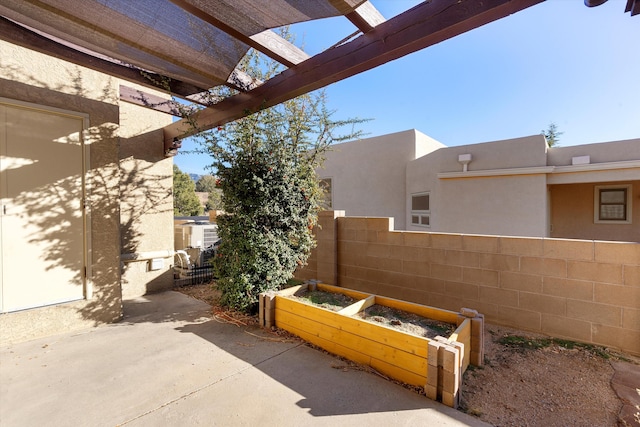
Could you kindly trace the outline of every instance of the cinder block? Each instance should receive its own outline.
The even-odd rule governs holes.
[[[485,269],[498,271],[502,272],[507,271],[511,271],[515,272],[520,270],[520,256],[488,253],[479,255],[479,267]]]
[[[443,354],[442,365],[444,372],[455,373],[459,371],[460,361],[460,354],[459,349],[452,345],[448,345],[443,347]]]
[[[438,366],[435,366],[429,365],[427,369],[427,382],[426,384],[435,387],[433,388],[437,387],[438,383],[438,379],[439,375]]]
[[[571,279],[586,280],[597,282],[613,284],[622,284],[622,274],[623,268],[622,264],[611,264],[577,261],[569,261],[567,265],[567,277]]]
[[[437,387],[438,386],[426,385],[425,388],[425,393],[428,398],[435,401],[438,400]]]
[[[431,246],[435,248],[448,249],[462,249],[462,236],[463,235],[459,234],[432,233],[431,234]]]
[[[567,261],[563,259],[544,258],[534,257],[522,257],[521,260],[520,271],[524,273],[536,274],[544,276],[563,277],[567,277]]]
[[[512,327],[521,328],[534,331],[539,331],[541,326],[541,313],[515,308],[501,306],[498,309],[498,323],[509,325]]]
[[[483,366],[484,362],[484,315],[480,314],[471,320],[471,340],[470,359],[469,363],[476,366]]]
[[[633,286],[640,287],[640,266],[625,265],[623,268],[624,284],[628,286]]]
[[[463,250],[477,252],[484,252],[497,253],[499,246],[499,238],[492,236],[477,236],[463,235],[462,238]]]
[[[402,272],[407,275],[422,277],[429,277],[431,271],[430,264],[425,261],[409,261],[405,260],[401,262]]]
[[[544,257],[574,260],[581,260],[590,261],[594,260],[594,241],[584,241],[569,239],[544,239],[543,247],[544,247]]]
[[[442,364],[439,362],[442,360],[442,356],[440,353],[440,348],[444,345],[436,340],[430,340],[428,344],[427,361],[429,367],[434,366],[436,367]]]
[[[490,270],[475,268],[463,267],[463,275],[462,282],[476,284],[486,286],[490,286],[497,287],[499,283],[499,272],[495,270]]]
[[[519,307],[527,310],[563,316],[566,315],[566,299],[564,298],[525,292],[520,292],[519,297]]]
[[[500,284],[502,288],[535,293],[542,293],[542,276],[536,275],[517,273],[504,271],[500,273]]]
[[[452,281],[461,282],[462,278],[462,267],[437,264],[431,264],[431,275],[433,278],[440,279],[448,281]]]
[[[459,401],[458,396],[459,395],[446,392],[443,391],[442,396],[442,403],[447,406],[457,409],[459,405]]]
[[[443,393],[448,392],[454,394],[459,390],[459,374],[452,372],[443,371],[442,385],[442,389]]]
[[[404,244],[405,247],[431,247],[431,234],[423,232],[403,232]]]
[[[581,300],[592,301],[594,292],[593,289],[593,282],[561,278],[549,277],[543,277],[543,294]]]
[[[542,323],[541,332],[553,336],[570,338],[578,341],[589,342],[591,341],[591,324],[590,322],[558,316],[544,314],[541,319]]]
[[[404,237],[402,232],[392,231],[379,231],[377,235],[377,242],[383,244],[395,246],[402,246],[404,243]]]
[[[592,324],[592,335],[593,343],[620,349],[631,354],[640,355],[640,333],[635,330],[626,330],[622,328],[613,327],[602,325]]]
[[[479,254],[474,252],[470,252],[458,250],[445,250],[445,258],[444,263],[448,265],[452,265],[470,267],[479,267]]]
[[[595,261],[603,263],[616,263],[634,265],[640,264],[640,243],[622,242],[609,242],[598,241],[594,242],[595,254]]]
[[[478,316],[478,312],[476,310],[469,308],[467,308],[463,307],[462,309],[461,307],[460,313],[462,316],[470,318],[474,318]]]
[[[518,291],[514,290],[480,286],[479,291],[479,301],[483,302],[487,302],[503,306],[518,307]],[[482,310],[485,312],[487,310]]]
[[[622,322],[622,308],[620,307],[583,301],[571,300],[567,300],[567,317],[610,326],[620,327]]]
[[[377,218],[365,218],[366,223],[366,227],[368,230],[383,231],[389,231],[393,230],[393,219],[388,217],[381,217]]]
[[[624,308],[623,313],[623,327],[624,329],[640,331],[640,309],[636,309]],[[638,338],[640,341],[640,334]]]
[[[509,254],[514,254],[522,256],[543,256],[543,239],[539,238],[530,238],[508,237],[499,237],[500,245],[500,253]]]
[[[429,248],[425,248],[427,258],[426,258],[429,263],[442,264],[446,263],[445,262],[446,251],[443,249]]]
[[[453,311],[458,310],[460,306],[464,304],[464,300],[455,296],[436,294],[430,294],[431,306],[444,309]]]
[[[473,300],[477,300],[479,296],[479,287],[478,285],[463,283],[456,281],[451,281],[445,280],[445,289],[446,293],[458,296],[458,297]],[[432,275],[433,273],[433,266],[432,267]]]
[[[632,308],[636,308],[640,307],[640,287],[623,286],[598,283],[594,283],[594,302]]]
[[[470,354],[470,364],[474,365],[475,366],[483,366],[484,360],[484,354],[479,352],[475,352],[472,350]]]

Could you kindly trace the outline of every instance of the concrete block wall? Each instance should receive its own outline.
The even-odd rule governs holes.
[[[620,349],[631,354],[640,355],[640,244],[636,243],[453,234],[398,231],[391,231],[389,218],[337,217],[334,222],[337,232],[337,278],[335,284],[358,290],[456,311],[466,306],[484,314],[486,321],[553,336]],[[333,251],[333,245],[325,246],[318,239],[317,258],[327,257],[322,251]],[[325,233],[330,226],[325,224],[319,233]]]

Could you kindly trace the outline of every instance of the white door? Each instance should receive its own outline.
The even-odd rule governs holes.
[[[0,311],[7,312],[82,299],[85,292],[85,233],[83,208],[84,192],[84,146],[82,138],[85,117],[46,109],[38,109],[28,105],[16,104],[0,99],[0,199],[2,206],[0,210],[0,266],[2,270],[0,277]]]

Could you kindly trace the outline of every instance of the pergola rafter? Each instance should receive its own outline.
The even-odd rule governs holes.
[[[270,107],[391,61],[529,7],[545,0],[486,0],[481,2],[470,0],[443,0],[436,2],[426,2],[379,25],[374,29],[347,43],[321,53],[298,65],[283,72],[251,91],[230,97],[197,113],[193,117],[175,122],[164,128],[166,149],[171,149],[177,140],[240,118],[258,110]],[[191,125],[197,122],[197,129]]]

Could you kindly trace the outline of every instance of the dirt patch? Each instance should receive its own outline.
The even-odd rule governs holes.
[[[614,372],[610,361],[624,358],[638,364],[638,359],[594,346],[574,345],[567,341],[555,340],[515,329],[486,324],[485,329],[485,365],[480,368],[470,367],[463,377],[461,410],[497,426],[616,426],[619,409],[622,405],[609,384]],[[238,325],[257,324],[257,319],[227,311],[218,305],[219,295],[212,285],[197,285],[174,289],[213,305],[213,312],[216,318]],[[335,367],[342,370],[357,369],[371,371],[373,370],[339,358],[335,359],[340,362]],[[410,389],[423,394],[422,389],[404,385]],[[295,339],[282,331],[282,339]]]
[[[408,333],[422,337],[433,338],[439,335],[445,337],[449,337],[456,329],[455,325],[426,318],[413,313],[408,312],[393,308],[375,304],[355,316],[368,321],[381,324]]]
[[[321,291],[316,290],[314,291],[303,291],[295,295],[288,296],[288,298],[319,306],[332,311],[338,311],[356,302],[356,300],[346,295],[338,293]]]
[[[610,386],[613,371],[609,359],[618,357],[600,347],[577,345],[571,342],[551,339],[508,328],[485,324],[485,365],[480,368],[469,367],[463,378],[461,409],[466,412],[494,425],[501,426],[614,426],[617,422],[617,416],[621,403]]]

